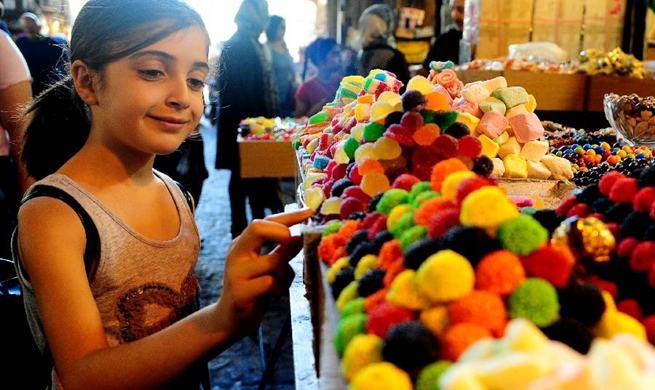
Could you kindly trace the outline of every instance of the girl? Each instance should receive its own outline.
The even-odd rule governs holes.
[[[64,189],[84,207],[99,230],[100,246],[96,271],[88,279],[83,260],[86,238],[80,219],[69,206],[54,198],[42,197],[31,199],[20,208],[15,254],[33,334],[41,346],[46,344],[53,356],[52,387],[56,389],[199,389],[207,361],[242,337],[254,331],[262,318],[267,295],[281,293],[289,285],[292,272],[286,261],[300,248],[286,227],[304,221],[312,212],[306,209],[255,221],[231,244],[226,261],[223,294],[218,302],[198,309],[198,282],[193,272],[199,250],[199,236],[191,214],[182,193],[168,177],[152,169],[155,155],[174,152],[198,125],[203,111],[202,87],[208,72],[207,58],[209,39],[200,16],[181,0],[89,0],[81,10],[72,30],[70,77],[41,95],[29,109],[23,157],[28,170],[40,182]],[[267,256],[258,255],[264,241],[278,242],[279,246]]]
[[[300,118],[306,116],[310,116],[320,111],[324,105],[333,100],[343,75],[340,73],[341,67],[341,50],[336,41],[332,38],[326,38],[320,37],[311,42],[305,51],[305,60],[302,81],[295,95],[296,101],[296,106],[295,117]],[[316,70],[316,72],[313,76],[306,80],[305,79],[310,61]]]

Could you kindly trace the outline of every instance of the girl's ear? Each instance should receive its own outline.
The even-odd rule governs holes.
[[[96,94],[93,81],[93,72],[84,61],[76,60],[71,66],[71,73],[75,88],[78,94],[83,101],[88,104],[91,105],[97,104],[98,100]]]

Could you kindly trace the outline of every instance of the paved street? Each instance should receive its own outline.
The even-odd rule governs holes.
[[[202,246],[197,271],[201,286],[201,299],[203,303],[214,301],[221,294],[224,263],[228,246],[231,240],[230,231],[230,213],[228,191],[229,171],[213,169],[216,152],[216,128],[210,125],[208,120],[204,119],[201,123],[201,133],[204,139],[206,164],[210,176],[204,183],[202,195],[197,208],[196,217],[202,241]],[[264,364],[261,358],[259,337],[254,335],[244,339],[227,350],[210,363],[213,390],[234,389],[262,389],[289,390],[294,389],[293,358],[290,335],[286,335],[281,354],[274,367],[274,372],[266,387],[260,387]],[[269,356],[288,312],[288,297],[272,304],[263,324],[263,345],[266,356]]]

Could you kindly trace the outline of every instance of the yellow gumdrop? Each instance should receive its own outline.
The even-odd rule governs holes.
[[[442,198],[449,200],[456,200],[456,195],[457,187],[463,180],[477,176],[477,174],[471,171],[458,171],[452,173],[445,178],[442,184],[441,191]]]
[[[434,85],[425,77],[421,75],[418,75],[411,78],[408,83],[406,89],[407,91],[412,90],[416,90],[420,91],[424,95],[428,94],[434,91]]]

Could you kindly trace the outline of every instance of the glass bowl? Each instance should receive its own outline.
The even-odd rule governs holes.
[[[635,94],[627,95],[620,95],[613,93],[609,93],[604,95],[603,103],[605,116],[612,128],[616,130],[618,138],[625,141],[632,146],[640,146],[644,145],[651,149],[655,148],[655,97],[651,96],[645,97],[641,97]]]

